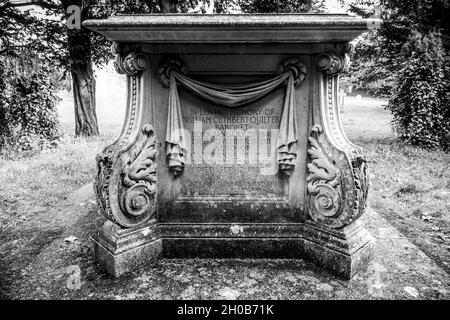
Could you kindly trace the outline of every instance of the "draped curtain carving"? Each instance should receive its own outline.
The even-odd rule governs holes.
[[[224,107],[231,108],[241,107],[257,100],[284,84],[286,85],[286,89],[278,136],[277,143],[277,159],[280,169],[287,175],[294,168],[297,155],[297,140],[298,134],[295,107],[295,84],[301,83],[305,79],[306,69],[304,64],[298,60],[294,60],[291,64],[282,65],[282,73],[271,79],[255,83],[234,85],[220,85],[207,83],[192,79],[183,74],[184,70],[180,69],[181,64],[176,60],[176,66],[168,64],[160,68],[159,75],[160,79],[164,84],[169,85],[169,95],[168,118],[166,137],[166,152],[169,168],[175,175],[179,175],[183,171],[187,149],[180,102],[178,94],[178,83],[202,98]]]

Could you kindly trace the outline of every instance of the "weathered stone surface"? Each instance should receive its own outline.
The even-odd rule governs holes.
[[[347,15],[279,14],[241,15],[237,14],[215,15],[197,15],[163,14],[165,15],[123,15],[111,17],[107,20],[91,20],[84,22],[83,26],[104,34],[113,41],[125,41],[141,42],[188,43],[231,43],[235,42],[255,43],[278,42],[276,43],[344,41],[352,40],[376,20],[364,19],[358,19]]]
[[[357,221],[365,210],[368,190],[367,160],[362,150],[349,141],[342,130],[337,100],[339,74],[347,65],[348,42],[366,29],[371,21],[343,15],[156,15],[120,16],[83,22],[85,26],[105,35],[116,42],[113,47],[117,71],[128,76],[128,100],[126,120],[121,136],[98,156],[98,173],[95,188],[100,210],[109,220],[94,238],[94,251],[97,259],[111,274],[120,275],[160,257],[283,258],[307,258],[348,280],[366,267],[373,253],[373,238]]]
[[[174,258],[282,258],[286,259],[307,258],[342,277],[348,279],[352,278],[358,272],[365,269],[372,256],[373,250],[373,239],[361,225],[353,225],[338,231],[322,230],[316,226],[305,224],[211,224],[205,225],[191,224],[159,223],[151,222],[146,225],[129,229],[123,229],[107,221],[94,239],[94,251],[97,261],[110,273],[116,276],[132,271],[152,262],[159,257]]]

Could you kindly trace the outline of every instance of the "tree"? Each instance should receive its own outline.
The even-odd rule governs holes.
[[[8,0],[0,0],[0,56],[7,56],[13,54],[10,49],[15,46],[25,45],[29,45],[37,41],[31,36],[34,25],[38,28],[42,25],[39,19],[26,11],[20,11]]]
[[[75,113],[75,135],[98,135],[98,127],[95,112],[95,82],[92,70],[92,50],[87,50],[82,55],[80,48],[90,46],[90,39],[86,35],[84,30],[79,30],[72,32],[65,26],[63,18],[69,4],[76,4],[81,5],[85,1],[35,1],[4,1],[2,15],[5,21],[9,21],[6,31],[6,41],[13,44],[28,42],[28,46],[35,52],[41,52],[40,57],[43,62],[53,66],[53,72],[69,70],[72,75]],[[29,10],[17,10],[16,6],[22,6],[30,3],[42,7],[51,18],[47,19],[35,14],[31,14]],[[22,32],[14,34],[18,28]],[[59,20],[52,17],[60,16]]]
[[[449,35],[449,20],[445,18],[450,14],[450,5],[448,1],[425,0],[402,1],[398,0],[386,0],[382,1],[372,0],[341,0],[342,5],[346,5],[349,11],[367,18],[377,13],[383,20],[379,29],[374,29],[357,39],[351,65],[343,82],[367,91],[372,95],[384,97],[390,97],[396,88],[397,77],[400,73],[403,61],[408,58],[403,50],[404,45],[409,41],[412,33],[416,31],[426,34],[433,30],[439,31],[444,39]],[[444,45],[448,51],[448,41]]]
[[[450,150],[450,91],[449,68],[445,64],[443,50],[440,35],[432,32],[425,34],[415,31],[411,34],[410,39],[403,49],[405,55],[409,56],[409,59],[404,61],[395,92],[387,107],[393,114],[393,124],[395,131],[400,139],[414,145],[429,148],[441,148],[445,150]]]
[[[6,109],[5,106],[7,97],[6,90],[6,73],[4,64],[1,58],[0,61],[0,149],[1,149],[5,142],[5,138],[7,135],[7,122],[6,113],[3,111]]]
[[[75,136],[91,136],[99,134],[96,112],[95,85],[95,78],[93,66],[105,64],[110,58],[109,53],[105,48],[107,41],[101,37],[95,35],[84,28],[78,29],[69,29],[66,23],[66,19],[69,15],[66,10],[72,5],[78,6],[81,10],[81,19],[93,18],[96,11],[92,8],[101,3],[97,1],[81,0],[43,0],[36,3],[43,9],[48,18],[43,20],[45,27],[37,33],[42,40],[39,45],[40,50],[45,52],[47,60],[52,62],[56,68],[64,70],[64,75],[70,74],[72,81],[72,86],[74,102],[75,126]]]
[[[449,78],[450,62],[448,58],[448,48],[449,25],[450,5],[449,1],[415,0],[407,2],[398,0],[386,0],[381,3],[380,9],[383,20],[380,30],[373,30],[358,42],[355,49],[354,59],[356,63],[350,68],[348,80],[358,87],[366,89],[370,92],[390,98],[387,108],[393,115],[392,123],[394,130],[400,139],[411,144],[423,147],[450,149],[450,82]],[[355,7],[362,1],[353,1]],[[376,3],[375,1],[363,1],[366,6],[368,2]]]
[[[42,21],[32,20],[33,32],[41,41],[36,44],[38,50],[45,53],[45,59],[52,62],[56,67],[69,72],[72,78],[75,116],[75,135],[91,136],[99,134],[95,107],[95,79],[93,69],[94,65],[99,66],[106,63],[111,57],[109,51],[110,43],[104,38],[86,29],[68,29],[65,23],[68,16],[67,10],[72,4],[81,7],[81,19],[98,18],[105,18],[116,13],[187,12],[199,8],[202,13],[206,2],[210,3],[213,0],[145,0],[141,1],[131,0],[114,1],[100,0],[32,0],[34,4],[44,9],[47,16],[58,18],[41,19]],[[283,2],[272,0],[265,1],[259,0],[218,0],[214,1],[216,12],[227,12],[232,7],[241,6],[245,12],[303,12],[310,11],[316,7],[319,11],[321,0],[295,0]],[[22,16],[31,16],[26,11]]]
[[[93,66],[100,66],[106,63],[111,57],[109,49],[111,45],[106,39],[84,28],[78,29],[70,29],[66,27],[67,10],[70,6],[75,5],[81,8],[81,19],[106,18],[115,13],[149,13],[167,11],[185,12],[198,6],[200,0],[163,0],[159,1],[151,0],[138,1],[134,0],[111,1],[103,0],[38,0],[34,3],[44,9],[47,16],[54,17],[59,17],[59,19],[45,19],[45,28],[39,34],[43,41],[40,45],[41,49],[46,53],[48,59],[55,62],[57,66],[70,72],[72,78],[75,114],[75,135],[91,136],[99,134],[95,106],[95,81]]]
[[[59,122],[56,111],[56,99],[54,95],[55,73],[45,62],[41,61],[42,54],[34,48],[38,40],[34,32],[44,26],[38,18],[26,12],[18,10],[8,1],[0,1],[0,147],[2,151],[25,151],[29,154],[33,154],[53,143],[60,137]],[[16,152],[10,152],[8,154],[15,156]]]

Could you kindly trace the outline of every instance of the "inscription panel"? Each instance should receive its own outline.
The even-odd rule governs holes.
[[[278,173],[278,165],[276,157],[276,145],[284,97],[284,89],[281,87],[261,99],[248,105],[235,108],[229,108],[214,104],[197,97],[181,89],[180,94],[184,127],[187,140],[188,153],[184,172],[181,178],[180,197],[213,197],[236,196],[270,198],[279,198],[285,194],[282,175]]]

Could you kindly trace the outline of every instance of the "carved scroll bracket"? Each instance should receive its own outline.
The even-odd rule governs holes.
[[[348,64],[348,55],[341,56],[333,52],[327,52],[320,54],[317,58],[317,64],[320,69],[330,75],[336,75],[344,71]]]
[[[124,151],[116,152],[111,153],[110,149],[106,148],[104,152],[97,157],[98,167],[98,174],[95,183],[95,188],[100,210],[109,220],[124,227],[131,227],[145,223],[154,216],[156,199],[157,183],[156,169],[157,145],[153,127],[147,123],[142,129],[142,135],[136,140],[132,146]]]
[[[130,75],[135,75],[146,68],[147,64],[144,55],[135,51],[129,51],[135,49],[131,45],[124,48],[119,45],[118,43],[114,43],[111,48],[112,53],[115,55],[115,59],[114,64],[116,71],[120,74]]]
[[[313,221],[331,228],[341,228],[355,221],[361,216],[364,211],[367,199],[368,181],[367,176],[367,158],[363,155],[358,155],[352,158],[347,158],[347,156],[340,160],[334,159],[331,150],[334,149],[328,142],[321,126],[317,124],[313,126],[309,139],[310,148],[307,150],[311,160],[308,165],[307,188],[307,194],[308,212]]]
[[[337,101],[339,84],[338,74],[344,70],[347,63],[347,57],[339,56],[335,53],[329,52],[318,56],[317,60],[318,66],[323,71],[318,78],[320,94],[320,119],[313,119],[314,123],[309,140],[310,148],[308,152],[310,156],[310,161],[308,168],[307,202],[309,215],[316,223],[332,228],[339,228],[344,227],[356,221],[363,213],[367,202],[368,186],[367,159],[361,149],[349,141],[344,132],[340,120],[339,106]]]

